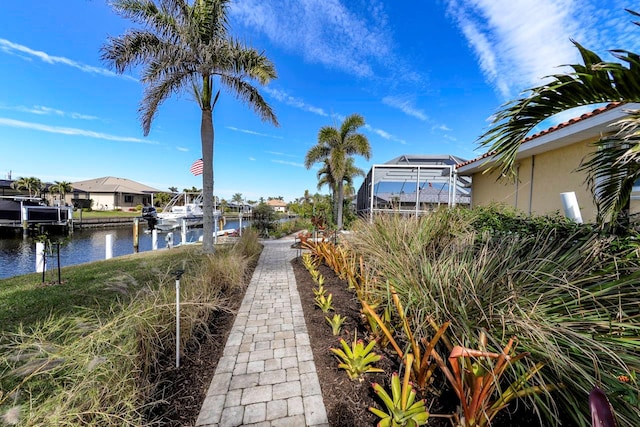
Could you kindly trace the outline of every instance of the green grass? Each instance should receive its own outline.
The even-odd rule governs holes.
[[[128,211],[87,211],[82,213],[82,219],[104,218],[121,217],[137,217],[141,216],[141,212],[137,211],[132,212]],[[73,220],[80,220],[80,212],[76,209],[73,214]]]
[[[154,405],[163,399],[162,390],[174,370],[175,339],[175,269],[185,269],[180,289],[180,348],[184,350],[211,335],[210,322],[218,312],[229,310],[230,301],[249,282],[248,267],[262,250],[255,234],[248,230],[237,244],[217,247],[215,254],[206,255],[196,246],[125,256],[109,260],[64,268],[62,272],[63,283],[46,286],[40,285],[41,275],[35,274],[0,280],[0,425],[42,426],[46,425],[67,426],[87,425],[100,426],[156,426],[161,421],[150,417]]]
[[[159,275],[166,276],[186,262],[187,268],[194,263],[194,248],[185,247],[164,251],[148,252],[62,268],[61,273],[62,284],[43,285],[41,273],[36,273],[0,280],[0,331],[4,332],[16,329],[21,322],[25,327],[52,317],[68,316],[87,308],[104,311],[109,309],[112,304],[123,301],[145,284],[156,280]],[[44,280],[51,279],[48,273]]]

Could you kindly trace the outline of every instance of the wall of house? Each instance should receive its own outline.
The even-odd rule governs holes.
[[[587,141],[517,160],[517,183],[506,183],[496,179],[498,175],[494,172],[489,174],[477,173],[473,175],[472,190],[472,206],[482,206],[494,203],[504,204],[516,208],[524,213],[540,215],[558,212],[564,214],[560,193],[572,191],[576,194],[582,217],[584,222],[595,222],[597,212],[590,192],[585,182],[585,173],[576,171],[582,160],[592,149]]]

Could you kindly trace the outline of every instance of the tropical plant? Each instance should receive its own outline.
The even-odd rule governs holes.
[[[409,382],[410,372],[409,368],[413,362],[413,357],[410,353],[406,355],[405,366],[405,372],[401,385],[398,373],[393,372],[391,382],[391,397],[387,392],[380,384],[374,382],[373,387],[375,392],[384,404],[388,412],[372,407],[368,409],[382,419],[377,426],[384,427],[398,427],[402,426],[413,427],[427,424],[430,415],[426,408],[426,404],[425,400],[416,400],[416,392]]]
[[[606,395],[599,387],[595,386],[589,395],[589,402],[592,419],[592,427],[618,427],[613,410],[613,409]]]
[[[548,384],[529,385],[529,380],[540,371],[544,365],[539,363],[524,372],[504,390],[501,389],[502,376],[511,365],[527,356],[527,352],[511,355],[514,344],[513,337],[499,353],[495,353],[456,346],[452,350],[448,358],[450,369],[434,349],[432,353],[460,401],[462,416],[459,420],[461,427],[482,427],[490,425],[495,416],[514,399],[538,394],[555,390],[557,386]]]
[[[317,294],[315,298],[315,305],[321,309],[323,313],[327,313],[332,310],[334,310],[332,303],[333,303],[333,295],[328,293],[328,295],[324,292]]]
[[[388,283],[395,289],[413,333],[418,340],[428,339],[434,329],[427,320],[431,318],[438,325],[451,321],[447,334],[454,343],[469,348],[479,348],[477,334],[482,330],[495,337],[518,336],[520,350],[531,353],[531,363],[543,362],[547,365],[539,374],[546,384],[565,384],[563,388],[549,395],[526,399],[547,419],[554,420],[557,414],[555,408],[560,407],[582,427],[590,423],[588,404],[584,398],[596,383],[610,396],[636,396],[640,390],[638,383],[632,380],[624,383],[617,379],[621,374],[629,377],[640,368],[640,328],[636,320],[640,317],[640,296],[637,291],[640,266],[632,248],[626,249],[627,253],[611,251],[609,240],[603,238],[594,230],[565,236],[552,230],[533,236],[521,233],[478,234],[472,231],[473,211],[453,209],[434,212],[419,219],[386,216],[374,217],[373,222],[359,222],[349,237],[349,247],[363,257],[365,274],[378,280],[369,280],[365,298],[379,301],[376,310],[393,304]],[[640,408],[626,399],[618,398],[611,400],[621,425],[632,427],[640,416]],[[516,378],[510,370],[504,374],[512,383]]]
[[[214,228],[213,207],[213,155],[214,139],[213,110],[223,88],[248,105],[264,120],[278,125],[275,114],[252,83],[255,81],[263,85],[276,78],[276,71],[270,60],[262,53],[229,36],[228,16],[229,0],[195,0],[191,3],[187,0],[114,0],[111,4],[117,13],[144,27],[129,31],[123,35],[109,38],[107,43],[102,49],[102,58],[119,73],[142,66],[141,80],[145,87],[144,96],[139,107],[144,136],[149,134],[152,121],[157,114],[159,105],[174,93],[189,92],[194,96],[201,110],[201,139],[203,168],[203,248],[205,252],[213,253],[213,232]]]
[[[357,379],[361,381],[364,373],[384,372],[382,369],[373,367],[372,364],[380,360],[381,356],[372,351],[376,343],[373,339],[365,346],[363,341],[357,339],[357,332],[355,332],[354,339],[350,347],[344,339],[340,339],[341,349],[332,348],[330,349],[337,357],[341,362],[338,366],[346,371],[350,379]]]
[[[33,197],[37,196],[42,189],[43,185],[41,180],[35,177],[21,177],[12,183],[12,187],[16,190],[20,191],[25,189],[28,193],[29,197]]]
[[[276,217],[275,212],[272,207],[265,203],[262,203],[253,209],[253,220],[252,227],[256,229],[261,237],[268,237],[270,232],[277,228]]]
[[[621,63],[604,61],[594,52],[573,41],[582,58],[582,64],[569,64],[570,72],[548,76],[544,84],[527,90],[525,96],[505,104],[494,117],[491,127],[480,137],[480,145],[487,146],[497,160],[497,167],[501,175],[513,178],[516,154],[525,137],[544,120],[575,107],[612,102],[640,102],[640,55],[620,48],[610,51]],[[590,159],[582,166],[588,173],[594,199],[598,208],[598,219],[601,223],[614,220],[627,207],[633,182],[640,177],[640,169],[635,162],[640,156],[640,147],[637,129],[640,122],[640,116],[635,112],[628,118],[616,124],[621,131],[614,137],[608,137],[597,143]],[[638,13],[628,10],[631,15],[638,17]]]
[[[338,314],[334,314],[333,318],[325,317],[325,318],[329,324],[331,326],[333,335],[335,336],[339,335],[343,324],[346,319],[347,318]]]
[[[65,201],[65,197],[67,193],[71,192],[73,189],[71,182],[63,181],[54,181],[54,184],[49,187],[50,192],[55,194],[59,194],[61,201]]]
[[[362,134],[357,132],[360,127],[364,126],[365,122],[363,117],[357,114],[352,114],[345,119],[339,129],[332,126],[323,126],[318,133],[318,143],[307,152],[305,159],[305,166],[308,170],[316,163],[326,161],[331,178],[337,190],[337,195],[335,200],[337,216],[336,220],[337,228],[342,230],[343,224],[344,181],[349,165],[349,158],[354,155],[360,155],[368,160],[371,155],[371,148],[367,138]]]
[[[331,167],[329,159],[325,159],[322,167],[318,170],[317,175],[318,182],[317,186],[318,190],[322,189],[326,184],[331,190],[331,196],[333,201],[334,211],[334,217],[338,218],[338,202],[337,197],[339,189],[338,190],[337,182],[331,172]],[[352,157],[348,157],[346,161],[343,180],[344,184],[343,197],[349,197],[354,193],[353,180],[356,176],[365,176],[365,172],[361,169],[355,166],[355,159]]]

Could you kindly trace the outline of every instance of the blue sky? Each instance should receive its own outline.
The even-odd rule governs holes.
[[[540,84],[543,76],[560,71],[559,65],[578,62],[577,52],[569,40],[574,39],[611,61],[606,49],[640,50],[640,32],[624,9],[637,6],[636,2],[612,0],[273,0],[236,0],[231,7],[231,33],[265,53],[276,65],[279,78],[260,90],[279,118],[280,128],[261,122],[251,110],[224,91],[214,113],[215,139],[215,193],[229,200],[234,193],[241,193],[248,199],[282,195],[287,202],[301,196],[306,189],[316,192],[316,170],[303,168],[305,154],[317,141],[317,132],[323,125],[339,125],[344,117],[355,112],[364,116],[367,124],[362,130],[372,145],[371,160],[357,159],[356,165],[365,170],[403,154],[452,154],[467,159],[483,154],[476,142],[501,104],[517,96],[524,89]],[[109,36],[118,36],[134,25],[116,15],[105,0],[71,0],[60,2],[26,0],[0,3],[0,176],[35,176],[45,181],[76,181],[107,176],[129,178],[165,191],[169,186],[202,188],[201,179],[189,173],[190,164],[200,156],[200,111],[189,93],[174,97],[161,106],[148,137],[144,137],[136,111],[143,92],[136,74],[116,75],[100,59],[99,51]]]

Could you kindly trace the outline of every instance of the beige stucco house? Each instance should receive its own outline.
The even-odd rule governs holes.
[[[71,202],[74,206],[85,207],[91,199],[93,202],[91,207],[95,210],[108,210],[119,209],[126,210],[134,208],[139,205],[151,205],[153,202],[153,194],[162,192],[162,191],[128,179],[113,177],[103,177],[84,181],[72,182],[73,192],[67,196],[68,202]]]
[[[281,212],[283,213],[287,211],[287,203],[281,200],[277,199],[271,199],[273,200],[269,200],[265,203],[273,208],[275,212]]]
[[[575,192],[583,222],[592,222],[596,220],[597,210],[586,182],[586,173],[576,171],[582,161],[594,148],[591,144],[605,135],[614,133],[615,129],[610,125],[626,116],[626,111],[640,108],[640,104],[626,104],[612,103],[526,138],[518,150],[515,166],[517,178],[515,182],[508,183],[498,179],[497,172],[484,173],[494,161],[491,152],[457,166],[457,174],[472,178],[471,207],[498,203],[508,205],[528,214],[542,215],[557,212],[564,213],[560,193]],[[640,201],[632,196],[631,213],[640,211]]]

